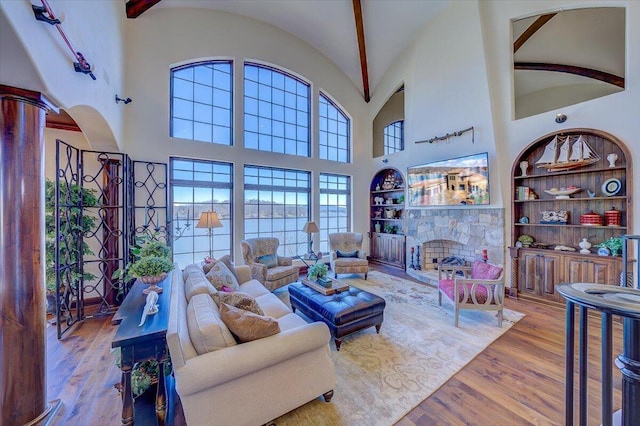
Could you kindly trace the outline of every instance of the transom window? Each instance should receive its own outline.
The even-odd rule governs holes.
[[[183,266],[188,264],[202,261],[209,253],[210,246],[209,229],[194,228],[201,214],[206,211],[216,211],[223,227],[213,229],[213,239],[212,246],[214,259],[227,254],[233,255],[232,247],[233,211],[232,195],[233,191],[233,165],[228,163],[180,158],[170,158],[170,184],[172,200],[172,218],[171,229],[174,237],[173,246],[174,261]]]
[[[334,103],[320,92],[319,99],[319,158],[322,159],[344,162],[350,162],[349,119]]]
[[[232,105],[232,61],[212,61],[204,63],[193,64],[172,69],[171,74],[171,136],[174,137],[228,145],[232,145],[232,116],[233,110]]]
[[[255,166],[246,165],[244,169],[244,218],[245,238],[266,237],[275,237],[279,239],[280,243],[278,250],[278,255],[291,256],[306,252],[307,246],[307,234],[302,232],[305,223],[310,219],[310,172],[305,171]]]
[[[320,252],[329,253],[328,234],[336,232],[346,232],[350,231],[350,213],[351,207],[350,178],[349,176],[321,173],[319,177],[320,237]]]
[[[403,120],[399,120],[388,125],[384,128],[384,155],[390,154],[401,151],[403,151],[404,147]]]
[[[262,65],[246,63],[244,67],[244,144],[246,148],[300,156],[310,156],[310,85],[284,72]]]

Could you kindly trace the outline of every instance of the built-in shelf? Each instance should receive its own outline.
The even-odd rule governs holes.
[[[567,175],[582,175],[586,173],[598,173],[616,171],[614,170],[625,171],[627,166],[615,166],[617,167],[596,168],[586,169],[582,168],[571,170],[542,174],[536,174],[524,176],[515,176],[513,180],[533,179],[546,178]]]
[[[622,226],[615,226],[593,225],[567,224],[554,224],[526,223],[515,223],[514,225],[518,227],[546,227],[569,228],[582,228],[601,229],[622,230],[626,230],[626,227]]]
[[[610,200],[624,200],[628,197],[624,196],[609,196],[605,197],[585,197],[579,198],[557,199],[540,199],[518,200],[514,200],[515,203],[519,203],[542,202],[582,202],[587,201]]]

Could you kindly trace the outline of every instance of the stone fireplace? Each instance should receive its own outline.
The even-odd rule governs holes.
[[[478,259],[482,259],[485,252],[490,263],[504,265],[505,246],[504,239],[504,209],[460,208],[449,208],[447,209],[410,209],[405,212],[407,228],[406,237],[407,251],[407,272],[416,278],[433,285],[437,285],[438,277],[437,266],[444,259],[448,257],[458,257],[468,264]],[[420,269],[416,268],[418,251],[420,255]],[[414,254],[412,259],[411,251],[412,247]]]

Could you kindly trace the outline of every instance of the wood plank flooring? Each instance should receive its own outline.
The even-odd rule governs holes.
[[[433,394],[398,422],[398,426],[423,425],[564,425],[564,309],[521,300],[507,299],[507,307],[527,315]],[[95,317],[75,327],[61,342],[56,339],[55,325],[47,328],[47,394],[49,400],[61,398],[63,405],[53,422],[57,425],[120,425],[121,400],[114,386],[120,379],[120,372],[116,365],[116,355],[109,347],[118,326],[111,326],[110,317]],[[592,315],[589,319],[589,425],[600,425],[600,315]],[[614,410],[621,407],[620,389],[621,377],[618,369],[614,367]],[[614,356],[621,352],[621,323],[614,321]],[[403,271],[375,265],[373,269],[410,279]],[[178,408],[174,425],[184,425],[184,419]]]

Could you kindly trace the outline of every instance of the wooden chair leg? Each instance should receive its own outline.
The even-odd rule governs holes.
[[[501,327],[502,327],[503,315],[503,309],[500,309],[498,312],[498,326]]]
[[[454,326],[457,327],[458,327],[458,323],[459,309],[457,304],[454,304]]]
[[[438,302],[439,306],[442,306],[442,294],[440,290],[438,292]]]

